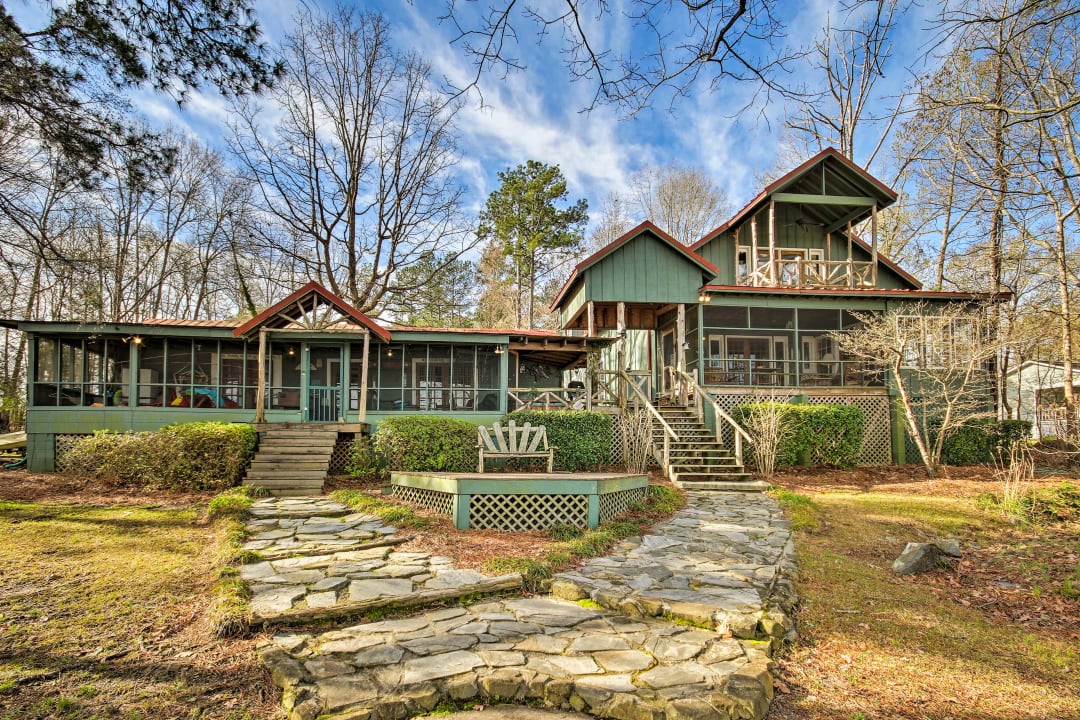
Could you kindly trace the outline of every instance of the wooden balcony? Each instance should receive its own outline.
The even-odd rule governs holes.
[[[861,261],[847,260],[839,261],[811,260],[803,258],[782,259],[760,266],[737,281],[739,285],[755,287],[814,288],[872,288],[876,286],[876,263],[872,261]]]

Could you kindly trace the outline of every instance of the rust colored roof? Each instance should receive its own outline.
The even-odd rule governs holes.
[[[798,295],[841,296],[853,298],[867,296],[912,299],[956,299],[1005,301],[1012,296],[1009,292],[994,293],[984,292],[931,291],[907,289],[859,288],[814,288],[764,287],[732,285],[703,285],[700,290],[713,293],[752,294],[764,293],[773,294]]]
[[[450,328],[426,326],[391,326],[391,332],[431,332],[511,336],[538,339],[564,339],[585,340],[585,336],[567,335],[555,330],[543,329],[503,328],[466,328],[456,327]]]
[[[235,337],[242,337],[263,326],[270,327],[280,327],[290,317],[286,311],[291,309],[299,301],[311,298],[333,306],[341,313],[371,331],[386,342],[390,340],[390,332],[316,282],[312,281],[235,329],[233,333]]]
[[[578,263],[565,283],[560,289],[549,307],[553,308],[557,307],[572,284],[583,271],[601,260],[612,252],[647,230],[651,232],[673,249],[703,269],[715,275],[719,274],[719,269],[706,259],[678,241],[650,221],[645,221]]]
[[[153,326],[168,327],[194,327],[217,328],[234,328],[240,325],[242,321],[236,320],[200,320],[169,318],[153,318],[137,322],[137,324]]]

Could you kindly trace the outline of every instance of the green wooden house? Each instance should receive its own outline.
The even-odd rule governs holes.
[[[262,427],[305,425],[339,434],[344,441],[393,414],[445,414],[489,424],[520,404],[542,404],[532,387],[560,385],[563,371],[584,363],[589,348],[607,341],[541,330],[385,328],[314,282],[310,283],[246,322],[165,319],[131,323],[4,321],[28,334],[28,406],[26,418],[28,466],[33,471],[63,469],[62,453],[74,438],[101,430],[153,430],[172,423],[202,420],[253,422]],[[530,389],[512,392],[519,383],[529,383]]]
[[[680,371],[685,373],[724,410],[754,399],[798,397],[803,402],[856,404],[864,410],[867,424],[862,459],[866,465],[906,460],[902,418],[894,412],[887,380],[876,368],[843,355],[830,333],[852,329],[859,324],[853,312],[885,311],[896,304],[969,302],[989,297],[978,293],[924,291],[917,280],[877,251],[877,214],[896,200],[896,193],[833,149],[827,149],[769,185],[729,220],[687,248],[647,221],[576,265],[554,301],[563,329],[593,337],[648,333],[647,352],[621,356],[604,353],[607,366],[632,365],[649,373],[659,398],[672,392]],[[869,221],[869,240],[858,237],[852,228]]]
[[[688,378],[697,396],[725,411],[752,398],[800,396],[804,402],[857,404],[867,417],[863,463],[904,461],[904,435],[884,377],[873,368],[844,356],[829,333],[855,327],[854,311],[884,311],[895,303],[971,301],[978,294],[923,291],[916,279],[877,252],[876,214],[896,200],[896,193],[830,148],[771,184],[728,221],[688,248],[648,221],[577,264],[554,300],[562,331],[384,327],[317,284],[310,283],[248,321],[149,320],[137,323],[3,321],[29,334],[27,434],[30,470],[62,468],[63,451],[72,438],[99,430],[151,430],[175,422],[205,419],[320,428],[344,441],[397,413],[447,414],[487,423],[516,408],[604,408],[615,412],[629,400],[654,406],[686,403]],[[852,228],[869,220],[869,240],[858,238]]]

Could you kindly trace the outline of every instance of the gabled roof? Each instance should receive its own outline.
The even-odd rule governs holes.
[[[320,306],[329,306],[336,310],[344,317],[369,330],[384,341],[390,341],[390,332],[316,282],[310,282],[299,289],[238,327],[232,332],[235,337],[247,337],[260,328],[282,328],[291,325],[306,313],[314,311]]]
[[[676,240],[671,236],[649,221],[645,221],[583,260],[577,264],[567,280],[557,294],[549,307],[554,308],[559,305],[570,288],[585,270],[602,260],[620,247],[647,231],[688,260],[713,276],[717,275],[719,271],[717,267],[700,255]]]
[[[724,231],[742,222],[747,216],[755,213],[768,199],[770,195],[784,190],[804,179],[813,168],[831,159],[838,163],[843,172],[852,176],[854,182],[863,184],[867,191],[875,194],[882,202],[882,207],[892,204],[897,199],[897,193],[864,170],[834,148],[830,147],[825,149],[767,186],[752,200],[732,217],[690,246],[691,250],[696,251]]]

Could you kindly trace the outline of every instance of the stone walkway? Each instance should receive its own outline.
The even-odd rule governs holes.
[[[393,546],[408,539],[374,516],[351,512],[349,507],[320,498],[269,498],[257,501],[251,509],[252,519],[245,525],[250,538],[242,548],[258,553],[263,561],[240,566],[240,578],[248,583],[251,594],[252,622],[300,622],[354,615],[375,607],[420,605],[467,595],[496,592],[518,588],[522,582],[519,574],[490,577],[471,570],[455,569],[448,558],[419,553],[394,551]]]
[[[604,607],[636,617],[653,616],[670,617],[741,638],[765,636],[781,638],[792,628],[787,616],[796,600],[792,582],[795,570],[793,545],[788,524],[778,506],[761,493],[692,493],[686,508],[648,535],[621,542],[609,556],[590,560],[577,570],[558,574],[552,584],[552,594],[571,600],[589,599]]]
[[[794,599],[791,583],[794,566],[789,532],[773,499],[757,493],[692,494],[687,508],[643,538],[620,544],[609,557],[592,560],[577,571],[559,574],[551,586],[558,597],[489,600],[319,633],[280,633],[260,647],[260,656],[283,691],[283,705],[291,720],[396,720],[434,709],[440,702],[519,702],[625,720],[762,719],[772,698],[769,652],[791,628],[787,614]]]

